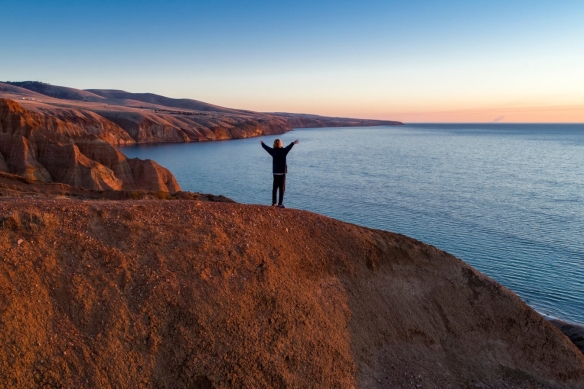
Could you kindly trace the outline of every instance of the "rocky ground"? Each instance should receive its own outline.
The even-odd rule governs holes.
[[[516,295],[445,252],[400,235],[360,227],[304,211],[241,204],[204,202],[196,200],[87,200],[3,196],[0,205],[0,387],[25,388],[391,388],[584,388],[584,355],[560,331],[519,300]]]

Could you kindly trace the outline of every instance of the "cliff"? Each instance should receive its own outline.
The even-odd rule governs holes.
[[[40,109],[36,111],[29,111],[16,102],[6,99],[0,99],[0,171],[21,176],[28,180],[43,182],[57,182],[94,190],[141,190],[175,192],[181,189],[171,172],[150,160],[128,159],[112,145],[134,143],[130,136],[117,125],[94,113],[67,109],[62,109],[53,114]]]
[[[403,236],[344,223],[304,211],[237,204],[219,204],[190,201],[83,201],[27,198],[0,200],[0,387],[153,388],[311,387],[323,388],[584,388],[584,356],[561,332],[522,302],[516,295],[445,252]]]
[[[315,115],[282,113],[264,113],[223,107],[191,99],[176,99],[149,93],[134,93],[118,90],[89,89],[83,90],[30,81],[0,83],[0,97],[16,100],[29,110],[44,113],[60,119],[64,122],[86,121],[85,128],[91,128],[91,132],[107,142],[117,145],[136,143],[186,142],[237,139],[266,135],[282,134],[295,128],[316,127],[399,125],[403,123],[392,121],[327,117]]]
[[[108,110],[96,110],[98,114],[119,126],[137,143],[193,142],[238,139],[264,135],[281,134],[291,129],[285,119],[273,117],[269,118],[259,117],[251,117],[239,115],[226,115],[199,113],[195,114],[183,111],[174,111],[162,110],[134,112],[123,112]]]

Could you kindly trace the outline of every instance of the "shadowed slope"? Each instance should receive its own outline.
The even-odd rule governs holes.
[[[0,266],[0,324],[0,385],[21,388],[42,386],[164,388],[300,387],[335,388],[581,388],[584,384],[584,356],[559,330],[552,326],[509,291],[452,256],[404,236],[355,226],[303,211],[236,204],[216,204],[181,201],[100,202],[61,200],[0,200],[0,249],[4,254]]]

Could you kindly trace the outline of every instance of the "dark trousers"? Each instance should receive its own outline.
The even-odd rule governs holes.
[[[280,175],[273,175],[273,181],[272,200],[272,204],[276,204],[276,194],[279,188],[279,200],[278,205],[282,205],[283,204],[283,200],[285,189],[285,187],[286,175],[284,174]]]

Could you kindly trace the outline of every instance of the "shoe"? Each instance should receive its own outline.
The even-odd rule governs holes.
[[[281,208],[287,208],[283,205],[279,205],[276,207]]]
[[[272,204],[273,207],[276,207],[278,205],[276,204]]]

